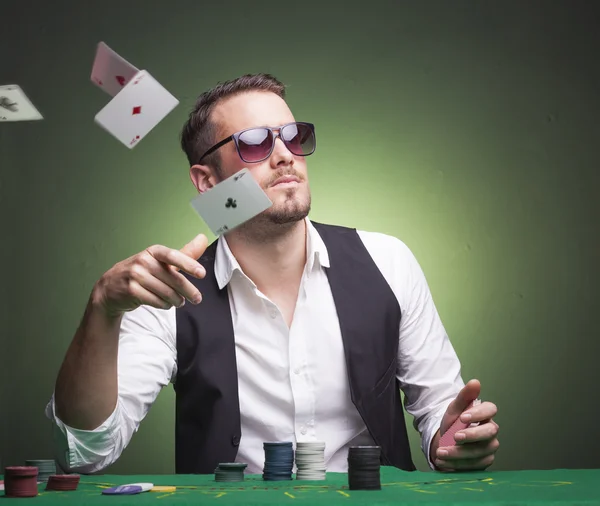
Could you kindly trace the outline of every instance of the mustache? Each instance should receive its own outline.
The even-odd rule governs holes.
[[[282,169],[277,171],[269,180],[266,185],[268,187],[272,185],[276,180],[282,177],[291,176],[298,178],[300,182],[304,182],[304,177],[299,172],[292,168]]]

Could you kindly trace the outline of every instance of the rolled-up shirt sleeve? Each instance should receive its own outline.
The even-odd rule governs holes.
[[[57,417],[55,410],[54,393],[46,407],[46,415],[53,423],[54,448],[57,461],[64,470],[86,474],[101,471],[116,461],[125,449],[163,387],[174,381],[176,374],[176,348],[175,309],[164,310],[145,306],[141,306],[135,310],[127,313],[123,316],[119,338],[118,363],[118,401],[114,411],[100,426],[93,430],[82,430],[68,426]]]
[[[402,313],[399,334],[398,361],[397,377],[404,395],[404,405],[407,412],[415,418],[413,424],[421,437],[421,448],[431,469],[436,469],[429,456],[431,443],[440,426],[442,418],[448,406],[464,385],[461,375],[461,365],[439,316],[423,271],[411,250],[401,241],[391,236],[381,234],[361,232],[367,248],[397,297]]]

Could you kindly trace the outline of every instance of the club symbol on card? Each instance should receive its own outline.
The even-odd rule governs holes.
[[[140,106],[134,106],[132,110],[132,115],[141,114],[141,111],[142,107]]]
[[[237,206],[237,201],[231,198],[228,198],[225,204],[225,207],[228,208],[236,208]]]
[[[238,181],[239,179],[245,175],[245,173],[239,173],[234,176],[234,181]]]
[[[123,76],[115,76],[115,78],[117,81],[121,86],[125,86],[126,82],[125,77]]]
[[[12,102],[6,97],[2,96],[1,98],[0,96],[0,107],[4,108],[11,111],[12,112],[17,112],[18,110],[17,104],[16,102]]]

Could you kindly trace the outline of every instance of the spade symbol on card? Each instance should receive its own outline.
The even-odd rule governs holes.
[[[237,173],[234,177],[234,181],[237,181],[247,173],[245,172],[240,172],[242,173]]]
[[[18,111],[17,103],[15,102],[11,102],[9,98],[7,97],[2,96],[1,98],[0,96],[0,107],[4,108],[11,111],[11,112],[15,112]]]
[[[225,207],[228,208],[236,208],[237,206],[237,201],[231,198],[228,198],[225,204]]]

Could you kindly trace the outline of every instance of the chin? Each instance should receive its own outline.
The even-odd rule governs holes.
[[[274,205],[265,212],[265,216],[273,223],[280,224],[284,224],[293,223],[304,219],[309,215],[311,205],[310,198],[308,200],[295,198],[296,199],[286,199],[283,203],[274,202]]]

